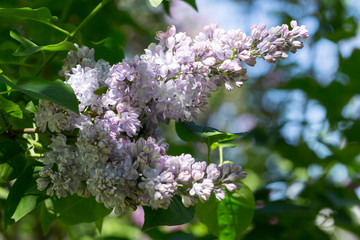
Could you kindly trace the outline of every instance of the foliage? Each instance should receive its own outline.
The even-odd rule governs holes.
[[[241,153],[236,156],[249,173],[240,191],[227,196],[222,203],[212,197],[208,202],[199,204],[194,208],[184,208],[176,195],[168,210],[153,210],[145,208],[145,222],[143,226],[146,234],[155,239],[195,238],[212,239],[211,235],[201,230],[206,225],[210,233],[222,239],[331,239],[342,229],[360,238],[358,215],[354,211],[360,203],[355,191],[359,191],[359,138],[360,132],[359,113],[345,115],[344,107],[358,96],[360,87],[358,70],[360,51],[355,49],[349,57],[338,55],[339,66],[328,85],[322,84],[313,66],[305,72],[290,74],[299,66],[285,62],[277,67],[272,75],[253,78],[246,85],[247,94],[231,99],[220,93],[212,100],[217,102],[240,101],[248,102],[248,108],[238,110],[252,113],[256,118],[257,125],[247,133],[229,133],[206,126],[210,124],[203,120],[201,126],[191,122],[176,123],[169,131],[170,151],[194,153],[205,149],[205,154],[197,156],[214,162],[209,153],[218,147],[220,163],[224,163],[228,156],[225,147],[239,146]],[[49,197],[37,190],[35,181],[40,163],[36,160],[48,149],[50,136],[45,133],[36,133],[32,122],[38,99],[46,99],[78,113],[76,98],[71,88],[58,79],[58,73],[68,50],[74,49],[74,43],[94,48],[98,58],[103,58],[113,63],[119,62],[125,56],[124,49],[136,47],[128,32],[137,33],[143,38],[140,45],[145,46],[155,31],[164,27],[157,24],[151,26],[138,23],[140,17],[117,8],[117,1],[31,1],[22,9],[23,1],[8,1],[0,3],[1,36],[0,49],[0,178],[1,233],[7,228],[8,238],[14,238],[18,234],[16,228],[33,216],[37,219],[35,225],[42,228],[42,233],[49,237],[56,235],[64,237],[59,231],[64,230],[73,238],[80,237],[70,230],[81,225],[69,226],[73,224],[95,222],[105,239],[135,238],[128,234],[138,231],[134,225],[116,220],[122,228],[122,236],[107,234],[106,224],[112,221],[108,210],[94,199],[71,196],[64,198]],[[349,13],[344,1],[326,0],[315,3],[319,13],[311,13],[307,16],[319,21],[319,28],[306,47],[313,48],[320,40],[327,39],[339,45],[344,38],[354,37],[358,28],[357,19]],[[319,123],[323,130],[309,141],[305,131],[311,131],[312,122],[300,120],[301,133],[295,141],[283,134],[286,124],[293,124],[292,120],[285,117],[287,109],[291,108],[289,101],[292,95],[300,92],[304,97],[304,109],[310,108],[312,103],[320,104],[327,116]],[[184,224],[192,220],[189,227],[191,234],[185,231],[171,232],[155,226]],[[280,102],[271,102],[271,109],[265,100],[275,89],[286,95]],[[164,11],[168,13],[172,1],[150,1],[147,8],[164,6]],[[337,166],[345,166],[346,178],[342,181],[337,181]],[[295,13],[282,11],[279,15],[283,22],[289,22]],[[152,22],[162,22],[163,14],[148,12]],[[333,134],[340,136],[341,141],[330,142],[326,136]],[[33,239],[40,239],[41,231],[33,231]],[[302,1],[292,1],[295,7],[302,7]],[[331,153],[323,156],[320,150],[325,148]],[[196,9],[196,1],[185,1]],[[301,187],[294,196],[290,193],[297,187]],[[286,191],[276,200],[276,192]],[[313,170],[320,169],[319,175],[312,175]],[[194,212],[201,223],[193,221]],[[330,228],[325,225],[334,220]],[[273,83],[269,88],[265,81]],[[209,119],[209,115],[204,115],[202,119]],[[182,141],[172,136],[177,134]],[[249,159],[246,163],[240,159]],[[140,52],[136,49],[127,51]],[[130,217],[125,214],[124,220]]]

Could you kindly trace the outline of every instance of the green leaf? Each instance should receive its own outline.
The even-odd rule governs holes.
[[[12,31],[10,31],[10,36],[17,41],[25,48],[37,47],[38,45],[34,43],[28,39],[23,36]]]
[[[167,1],[163,1],[163,7],[165,12],[169,17],[170,15],[170,1],[169,0]]]
[[[183,0],[190,5],[197,11],[198,11],[197,5],[196,4],[196,0]]]
[[[23,197],[22,197],[12,217],[12,219],[16,222],[29,213],[34,209],[35,209],[39,195],[27,195]]]
[[[157,7],[161,4],[163,0],[149,0],[149,1],[151,5],[151,6],[156,7]]]
[[[20,49],[19,47],[13,55],[16,56],[27,56],[35,53],[41,51],[49,51],[53,52],[60,51],[65,51],[74,50],[76,49],[73,43],[67,41],[63,41],[61,42],[56,44],[52,44],[44,46],[35,46],[25,49]]]
[[[56,44],[51,44],[43,46],[39,46],[23,36],[12,31],[10,31],[10,36],[21,44],[16,50],[13,54],[15,56],[27,56],[35,53],[41,51],[49,51],[53,52],[56,51],[65,51],[74,50],[76,49],[73,43],[68,41],[63,41]]]
[[[102,232],[103,220],[105,218],[101,218],[95,221],[95,223],[96,227],[100,233]]]
[[[33,113],[34,113],[38,112],[38,110],[33,102],[34,101],[29,101],[27,105],[26,104],[25,109]]]
[[[0,166],[0,183],[5,183],[11,180],[11,175],[13,174],[14,170],[14,168],[8,163],[1,163]]]
[[[29,211],[29,209],[24,208],[17,210],[18,206],[22,199],[22,198],[26,197],[28,192],[34,187],[36,188],[36,182],[33,176],[33,165],[24,170],[22,174],[17,179],[14,184],[11,188],[7,200],[5,201],[4,216],[4,224],[5,230],[8,224],[14,223],[13,214],[17,211],[16,219],[19,220],[18,216],[19,217]]]
[[[232,193],[228,193],[223,201],[218,201],[213,194],[207,202],[197,204],[196,209],[196,215],[202,223],[206,225],[209,231],[220,239],[240,239],[242,235],[251,223],[254,215],[255,205],[254,197],[250,189],[244,184],[242,184],[242,188]]]
[[[169,209],[160,209],[154,210],[149,207],[143,207],[145,214],[145,219],[144,224],[142,230],[146,230],[153,227],[160,226],[164,225],[169,226],[179,225],[190,222],[194,218],[195,212],[195,207],[190,207],[186,208],[182,203],[180,196],[175,195],[172,199],[172,201],[168,208]]]
[[[70,85],[66,84],[62,80],[48,81],[40,77],[27,77],[20,79],[16,85],[4,77],[0,75],[0,81],[5,83],[13,89],[17,90],[37,99],[45,99],[50,101],[56,104],[64,107],[69,109],[78,114],[79,114],[78,105],[78,101],[74,92]]]
[[[194,122],[188,122],[184,121],[186,122],[176,122],[175,128],[178,135],[183,141],[188,142],[202,142],[208,144],[208,146],[210,146],[214,143],[219,142],[224,142],[232,140],[240,136],[242,136],[247,133],[238,133],[234,134],[228,133],[223,132],[211,127],[205,126],[196,125]]]
[[[8,190],[3,187],[0,187],[0,200],[4,200],[7,199],[9,192]]]
[[[108,88],[107,86],[102,86],[104,87],[101,87],[95,90],[94,93],[95,94],[99,96],[100,96],[105,93],[107,93],[105,92],[109,89]]]
[[[12,101],[5,98],[1,96],[0,97],[0,111],[4,112],[8,114],[17,118],[23,119],[23,113],[20,108],[20,106]]]
[[[52,204],[53,210],[48,205],[48,210],[53,212],[59,220],[66,224],[71,225],[81,223],[85,223],[94,222],[108,215],[112,210],[105,207],[104,204],[96,202],[95,198],[93,197],[86,198],[80,197],[76,195],[72,195],[64,198],[53,198],[52,200],[53,206]]]
[[[211,148],[214,149],[218,148],[219,147],[226,148],[224,147],[229,147],[233,148],[239,145],[235,143],[222,143],[216,142],[212,144],[211,143]]]
[[[37,21],[50,23],[51,20],[56,20],[57,18],[52,16],[50,11],[47,7],[42,7],[37,9],[27,8],[29,7],[25,7],[23,8],[0,8],[0,17],[4,17],[22,19],[28,19],[35,20]]]
[[[40,217],[41,224],[43,235],[46,236],[49,232],[51,228],[52,223],[56,218],[56,216],[54,212],[48,209],[53,209],[52,199],[48,198],[41,204]]]

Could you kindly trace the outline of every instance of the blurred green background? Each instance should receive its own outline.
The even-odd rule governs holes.
[[[265,23],[270,27],[296,19],[300,25],[306,25],[309,30],[310,37],[298,53],[274,65],[259,61],[256,67],[248,69],[250,78],[243,88],[231,92],[221,89],[210,99],[211,111],[201,115],[197,122],[229,132],[248,132],[236,148],[224,149],[225,160],[237,162],[249,173],[246,182],[254,192],[257,206],[254,219],[243,239],[250,240],[310,239],[353,240],[360,239],[360,46],[359,28],[360,4],[357,0],[275,0],[271,1],[263,0],[196,0],[198,11],[181,0],[166,1],[157,8],[152,8],[147,0],[121,0],[111,2],[97,14],[73,41],[79,44],[95,48],[95,58],[103,58],[111,63],[119,62],[124,56],[129,57],[139,54],[152,42],[157,31],[166,29],[169,24],[174,24],[179,31],[185,31],[193,36],[206,24],[217,22],[220,27],[227,29],[241,28],[244,32],[249,33],[251,24]],[[43,237],[39,220],[40,211],[36,211],[9,228],[5,233],[1,228],[0,239],[157,239],[214,239],[207,231],[205,226],[196,221],[179,227],[159,227],[143,233],[138,225],[141,212],[135,214],[127,213],[121,216],[112,215],[104,219],[101,235],[93,224],[82,224],[68,227],[58,223],[53,225],[48,236]],[[20,33],[40,45],[59,42],[65,38],[63,34],[45,25],[32,21],[13,20],[0,17],[0,67],[13,79],[25,74],[34,74],[31,66],[3,63],[11,61],[19,62],[21,57],[12,56],[18,44],[9,36],[10,30]],[[0,7],[46,7],[59,18],[56,24],[71,31],[84,19],[99,2],[94,0],[66,0],[62,1],[42,0],[1,0]],[[206,146],[183,143],[176,135],[173,124],[162,127],[170,146],[169,154],[191,153],[198,159],[206,159],[207,150]],[[51,64],[46,65],[42,76],[48,79],[56,79],[66,52],[55,56]],[[0,211],[7,194],[7,183],[2,183],[0,190]],[[35,65],[41,64],[46,57],[39,53],[26,62]],[[213,152],[212,159],[216,159],[218,152]]]

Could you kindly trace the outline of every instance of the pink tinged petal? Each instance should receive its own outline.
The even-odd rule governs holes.
[[[297,21],[296,20],[292,20],[290,23],[290,26],[293,28],[297,27]]]
[[[292,42],[292,46],[293,46],[298,49],[304,48],[303,47],[303,43],[299,41],[294,41]]]
[[[214,191],[215,196],[219,201],[223,201],[225,198],[226,194],[224,190],[222,189],[217,189],[215,190]]]
[[[250,59],[251,58],[250,53],[249,51],[245,50],[243,51],[239,54],[238,55],[238,56],[241,60],[245,62],[246,61]]]
[[[236,188],[237,190],[237,186],[233,183],[230,183],[228,184],[224,184],[226,188],[228,191],[233,192]]]
[[[279,38],[275,40],[272,42],[272,43],[276,45],[280,45],[284,44],[285,40],[284,38]]]
[[[203,61],[202,62],[204,65],[211,66],[215,64],[216,63],[216,59],[213,57],[209,57],[207,58]]]
[[[197,203],[196,199],[192,198],[188,196],[184,196],[183,194],[182,198],[182,202],[185,207],[187,207],[195,205]]]
[[[176,33],[176,27],[173,25],[171,25],[167,30],[167,35],[170,37],[174,36]]]
[[[285,58],[284,59],[288,57],[288,54],[286,52],[282,52],[281,58]]]
[[[269,63],[275,63],[276,62],[276,58],[275,58],[271,55],[269,54],[265,56],[264,59]]]
[[[226,80],[225,85],[226,90],[230,91],[231,90],[234,88],[233,83],[229,81],[227,81]]]
[[[279,58],[282,54],[282,52],[280,51],[276,51],[273,55],[274,58]]]
[[[166,46],[170,49],[173,49],[175,45],[175,37],[171,37],[167,38],[166,42]]]

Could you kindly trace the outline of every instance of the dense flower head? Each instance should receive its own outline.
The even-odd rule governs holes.
[[[44,166],[37,181],[39,190],[46,190],[47,194],[63,197],[70,193],[86,197],[92,195],[98,201],[120,213],[124,209],[135,210],[138,205],[149,206],[155,209],[168,207],[174,195],[180,195],[185,206],[195,205],[198,200],[207,201],[213,193],[218,200],[223,200],[227,191],[231,192],[241,188],[240,180],[247,176],[240,166],[233,163],[219,166],[213,163],[198,162],[190,155],[170,156],[166,154],[168,147],[167,143],[158,136],[157,127],[160,122],[167,123],[171,120],[180,121],[189,121],[197,118],[199,113],[208,109],[208,99],[212,93],[222,86],[229,90],[241,86],[248,80],[246,66],[255,66],[257,58],[261,58],[270,63],[286,58],[288,50],[294,53],[304,46],[300,39],[309,37],[305,26],[298,26],[296,21],[291,21],[291,31],[288,25],[284,25],[267,29],[263,23],[251,26],[251,37],[240,30],[226,31],[213,24],[204,27],[203,31],[192,39],[183,32],[177,33],[175,26],[170,26],[166,32],[159,32],[155,38],[160,42],[150,44],[143,54],[132,59],[126,59],[112,66],[104,60],[95,61],[93,49],[76,45],[77,51],[70,51],[60,72],[65,78],[65,82],[71,86],[79,101],[79,115],[45,100],[40,100],[35,118],[40,131],[48,130],[53,133],[52,142],[49,146],[51,150],[45,154],[43,160]]]

